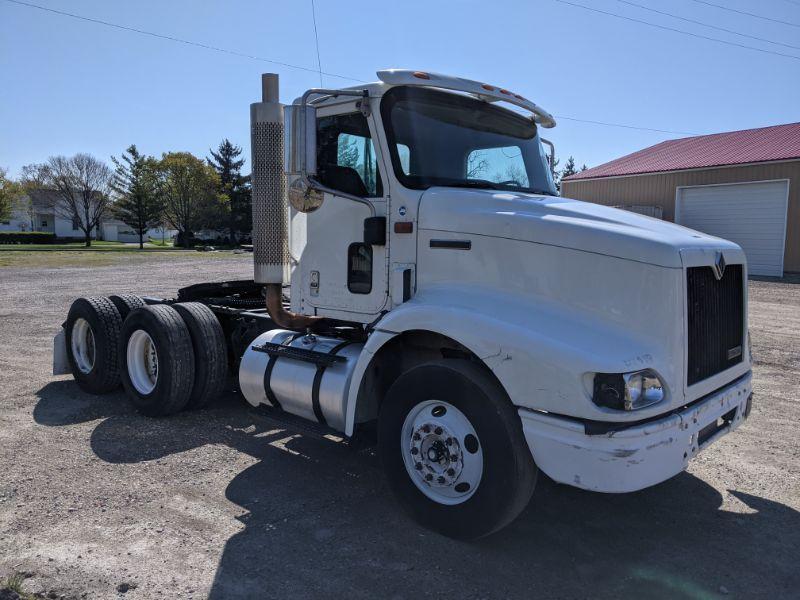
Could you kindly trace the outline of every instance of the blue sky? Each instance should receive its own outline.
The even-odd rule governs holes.
[[[377,69],[391,67],[431,70],[486,81],[522,93],[556,115],[676,131],[706,133],[800,121],[800,60],[716,43],[585,10],[556,1],[462,0],[442,1],[316,0],[322,70],[370,81]],[[317,74],[184,45],[64,17],[0,0],[0,164],[15,174],[22,165],[45,160],[49,155],[88,152],[106,160],[134,142],[145,152],[158,155],[169,150],[187,150],[203,156],[225,136],[248,150],[249,103],[259,99],[259,73],[273,70],[282,74],[282,100],[289,101],[306,89],[320,85]],[[270,2],[263,0],[193,1],[29,0],[43,6],[315,69],[317,61],[309,0]],[[684,136],[579,123],[561,118],[558,127],[548,133],[562,159],[571,154],[580,162],[593,166],[660,141]],[[630,0],[638,4],[800,48],[800,28],[722,10],[691,0]],[[800,50],[740,37],[652,13],[616,0],[569,0],[575,3],[662,25],[800,57]],[[800,25],[800,0],[709,0],[714,3]],[[323,75],[324,86],[351,85],[350,81]]]

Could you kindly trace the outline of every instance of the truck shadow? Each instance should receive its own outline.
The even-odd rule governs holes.
[[[226,488],[225,498],[248,511],[239,518],[244,528],[225,543],[209,597],[213,599],[299,597],[403,598],[412,596],[597,598],[602,597],[692,598],[767,596],[770,589],[785,597],[795,594],[800,581],[793,556],[800,545],[800,514],[788,506],[734,489],[723,493],[687,472],[646,491],[623,495],[595,494],[556,484],[542,475],[530,505],[512,525],[491,537],[472,543],[456,542],[420,528],[401,511],[386,486],[374,450],[301,433],[228,397],[206,410],[154,421],[138,416],[120,393],[98,398],[82,394],[72,382],[60,380],[42,388],[33,414],[37,423],[54,427],[98,420],[91,436],[91,448],[100,459],[113,463],[134,463],[158,459],[208,444],[226,444],[257,459],[256,463],[235,475]]]

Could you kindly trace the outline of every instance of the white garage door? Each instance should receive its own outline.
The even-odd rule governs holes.
[[[678,188],[676,199],[676,222],[687,227],[735,242],[743,248],[747,257],[749,274],[779,276],[783,275],[783,263],[789,182],[784,180],[748,183],[684,187]]]

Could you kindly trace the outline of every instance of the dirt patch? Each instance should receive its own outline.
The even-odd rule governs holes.
[[[755,354],[755,404],[749,422],[693,460],[688,471],[654,488],[628,495],[593,494],[541,479],[530,506],[514,524],[492,537],[473,544],[455,542],[422,529],[403,514],[390,495],[374,452],[306,433],[249,408],[232,393],[206,410],[152,420],[136,415],[121,392],[96,398],[82,393],[69,378],[50,377],[51,340],[74,296],[136,291],[171,296],[181,284],[250,276],[250,258],[171,259],[110,267],[0,270],[0,532],[0,576],[26,570],[25,590],[73,597],[152,599],[158,598],[411,597],[504,598],[772,598],[796,596],[800,585],[796,559],[800,538],[800,453],[798,384],[800,368],[800,285],[753,281],[750,295],[751,327]]]

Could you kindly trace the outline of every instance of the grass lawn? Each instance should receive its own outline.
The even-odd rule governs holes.
[[[165,251],[159,251],[154,249],[141,251],[136,247],[126,251],[89,251],[81,252],[73,249],[49,251],[45,252],[38,250],[9,250],[3,249],[0,253],[0,268],[29,268],[94,267],[119,265],[146,262],[168,262],[173,260],[216,259],[236,257],[246,260],[252,261],[252,254],[235,254],[230,251],[208,252],[199,252],[192,250],[169,249]]]
[[[0,252],[5,251],[64,251],[105,252],[140,252],[138,244],[125,244],[120,242],[98,241],[93,241],[91,247],[86,248],[83,242],[73,242],[57,244],[0,244]],[[162,245],[160,241],[156,243],[146,242],[144,249],[152,251],[170,251],[175,249],[170,242]]]

